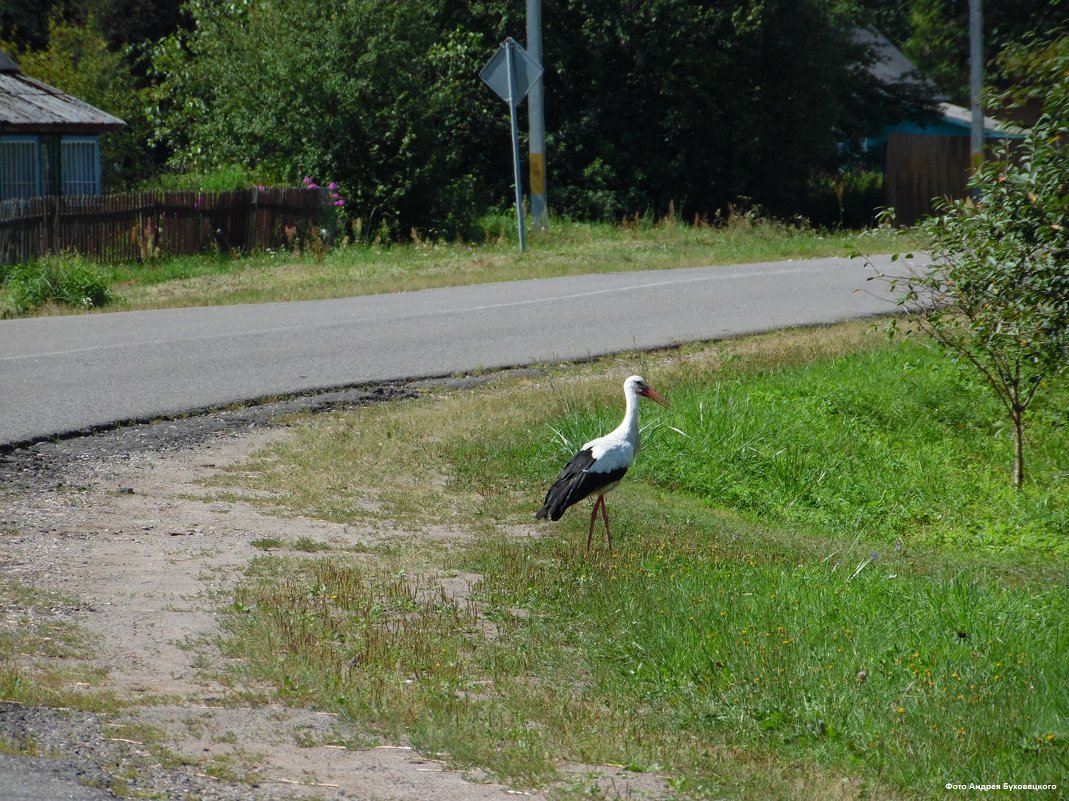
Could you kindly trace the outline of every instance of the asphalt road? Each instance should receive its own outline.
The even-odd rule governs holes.
[[[0,755],[0,797],[5,801],[113,801],[114,797],[111,793],[88,786],[82,782],[105,779],[106,775],[90,766],[82,764],[74,760],[43,757],[30,758]]]
[[[865,282],[870,273],[859,259],[825,259],[541,279],[332,300],[67,316],[0,321],[0,447],[124,422],[166,416],[264,397],[400,379],[446,375],[479,369],[581,359],[607,353],[733,336],[791,326],[826,323],[894,311],[881,281]],[[876,258],[877,266],[891,270],[890,258]]]

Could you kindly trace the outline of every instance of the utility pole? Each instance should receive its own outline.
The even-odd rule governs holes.
[[[528,96],[529,131],[529,183],[531,203],[532,227],[535,231],[544,231],[548,224],[546,194],[545,131],[543,109],[543,77],[539,75],[530,88]],[[527,0],[527,52],[536,63],[542,64],[541,0]]]
[[[984,129],[982,91],[983,70],[982,57],[982,0],[969,0],[970,44],[970,77],[971,99],[971,149],[972,161],[974,169],[983,161]]]

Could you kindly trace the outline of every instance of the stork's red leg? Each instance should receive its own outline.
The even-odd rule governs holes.
[[[599,504],[603,503],[603,496],[599,496],[594,505],[591,516],[588,537],[587,549],[590,550],[592,542],[593,531],[598,512],[598,508]]]
[[[608,549],[612,551],[612,538],[607,511],[607,506],[604,499],[604,496],[601,496],[601,509],[605,525]]]

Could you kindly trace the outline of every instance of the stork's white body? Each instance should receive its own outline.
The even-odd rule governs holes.
[[[626,471],[632,464],[640,449],[638,402],[638,393],[627,392],[625,417],[619,426],[609,433],[585,443],[580,452],[589,450],[594,463],[588,470],[596,474],[610,474],[621,470]],[[611,490],[619,483],[619,478],[602,489],[602,494]]]

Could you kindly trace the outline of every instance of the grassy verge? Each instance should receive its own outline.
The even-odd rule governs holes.
[[[486,240],[482,244],[414,241],[406,245],[337,247],[321,259],[282,251],[269,251],[235,259],[224,255],[170,258],[143,264],[103,266],[111,299],[107,309],[138,309],[316,299],[400,291],[507,280],[599,272],[653,269],[845,255],[855,251],[871,253],[908,249],[900,233],[886,229],[864,232],[830,232],[741,217],[722,227],[680,225],[672,221],[641,221],[629,227],[554,220],[548,232],[531,236],[527,255],[517,254],[512,219],[488,219]],[[10,287],[0,291],[0,308],[16,309],[14,290]],[[73,307],[45,303],[35,313],[68,313]]]
[[[5,609],[6,619],[0,622],[0,698],[28,705],[38,704],[95,711],[111,711],[119,706],[111,692],[100,689],[106,678],[106,671],[90,668],[79,662],[93,655],[94,645],[92,636],[74,624],[58,618],[57,611],[77,604],[76,600],[59,593],[40,590],[11,579],[0,579],[0,608]]]
[[[77,602],[58,593],[40,590],[12,579],[2,578],[0,582],[0,606],[6,611],[6,618],[0,626],[0,659],[8,659],[19,653],[49,658],[85,658],[93,651],[88,636],[72,623],[55,619],[55,609],[74,606]]]
[[[258,559],[234,599],[228,648],[288,700],[333,708],[463,766],[477,766],[520,786],[550,783],[559,760],[618,764],[662,775],[683,796],[748,798],[941,797],[946,782],[1062,783],[1069,765],[1069,579],[1065,555],[1069,437],[1059,414],[1069,395],[1059,387],[1032,426],[1032,485],[1019,497],[1008,493],[1009,434],[998,427],[985,393],[920,345],[892,344],[856,324],[601,362],[546,381],[368,409],[310,422],[235,473],[235,482],[275,491],[275,502],[293,511],[341,520],[421,528],[449,524],[470,535],[447,548],[424,542],[367,555],[268,554]],[[535,528],[529,518],[569,447],[618,420],[620,377],[640,371],[673,400],[673,410],[648,409],[643,457],[611,501],[618,550],[585,552],[585,514],[575,509],[557,527]],[[455,592],[457,578],[471,577],[468,591]]]

